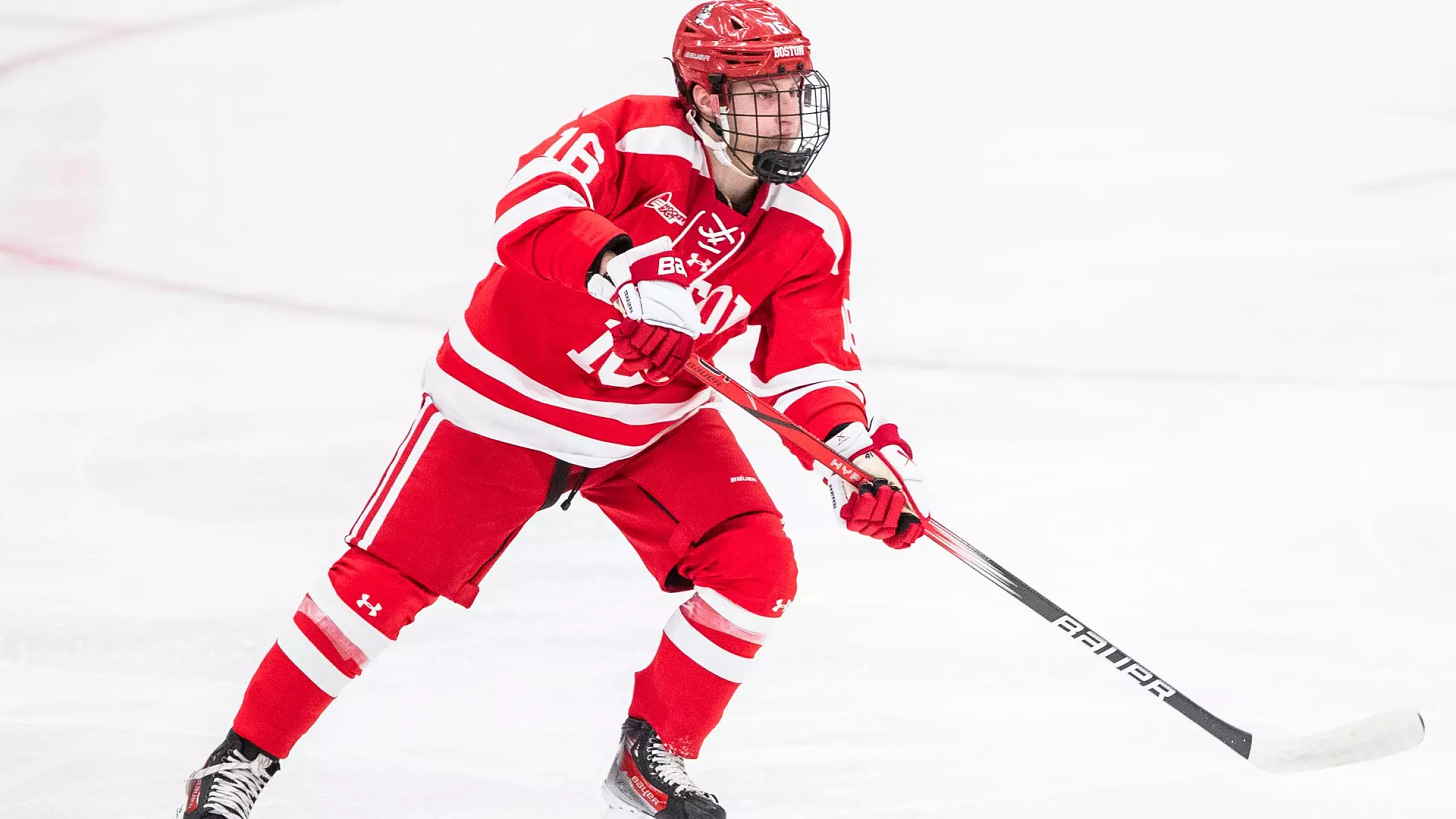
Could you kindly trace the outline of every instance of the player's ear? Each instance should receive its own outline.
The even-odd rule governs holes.
[[[700,85],[695,85],[692,90],[694,104],[699,113],[711,121],[715,121],[719,111],[719,99],[706,88]]]

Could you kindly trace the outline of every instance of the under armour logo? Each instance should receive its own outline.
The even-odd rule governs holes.
[[[708,260],[701,258],[697,252],[693,252],[684,264],[689,265],[695,265],[705,273],[710,270],[711,264]]]
[[[356,607],[367,609],[370,617],[376,617],[382,608],[382,604],[372,604],[369,602],[370,596],[365,592],[356,603]]]
[[[793,601],[790,599],[778,599],[776,603],[772,608],[772,612],[776,613],[784,611]]]

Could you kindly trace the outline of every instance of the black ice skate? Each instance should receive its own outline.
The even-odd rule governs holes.
[[[664,819],[724,819],[726,813],[715,797],[695,785],[685,772],[683,759],[667,750],[655,730],[645,720],[630,718],[624,723],[619,751],[603,786],[603,793],[609,805],[615,810]]]
[[[186,801],[177,814],[178,819],[247,819],[260,792],[281,766],[278,760],[264,753],[255,745],[230,730],[226,739],[208,758],[204,767],[190,775],[186,782]]]

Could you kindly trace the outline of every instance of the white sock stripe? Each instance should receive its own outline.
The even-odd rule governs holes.
[[[337,697],[351,679],[338,669],[299,629],[295,623],[290,622],[278,639],[277,644],[286,657],[316,685],[325,693],[331,697]]]
[[[412,423],[407,435],[403,438],[398,447],[388,466],[382,475],[376,489],[361,511],[347,538],[351,540],[358,536],[360,527],[370,511],[376,504],[381,494],[386,491],[389,481],[389,477],[399,460],[403,456],[410,441],[421,423],[434,404],[427,396],[424,400],[422,407]]]
[[[663,632],[669,640],[691,660],[714,675],[731,682],[743,683],[752,659],[736,655],[716,645],[701,633],[677,610],[669,620]]]
[[[433,435],[444,418],[437,411],[428,421],[417,443],[411,450],[399,475],[390,487],[389,491],[359,543],[360,548],[367,549],[377,535],[385,519],[429,443]]]
[[[695,594],[680,606],[680,610],[687,620],[701,627],[759,645],[766,643],[766,635],[760,632],[749,631],[738,626],[719,613],[700,596]]]
[[[735,603],[719,592],[708,588],[698,588],[695,593],[722,617],[743,630],[766,636],[780,619],[752,613]]]
[[[309,596],[319,608],[360,651],[371,661],[378,658],[394,641],[377,629],[358,606],[356,601],[345,601],[338,593],[326,574],[319,583],[309,592]]]
[[[311,595],[306,594],[297,611],[314,624],[343,659],[353,662],[362,670],[369,662],[369,658],[362,649],[349,639],[330,617],[321,610]]]

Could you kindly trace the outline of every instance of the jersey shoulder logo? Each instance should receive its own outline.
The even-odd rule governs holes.
[[[655,211],[670,224],[683,225],[687,223],[687,216],[672,203],[672,193],[668,191],[655,196],[644,205]]]

